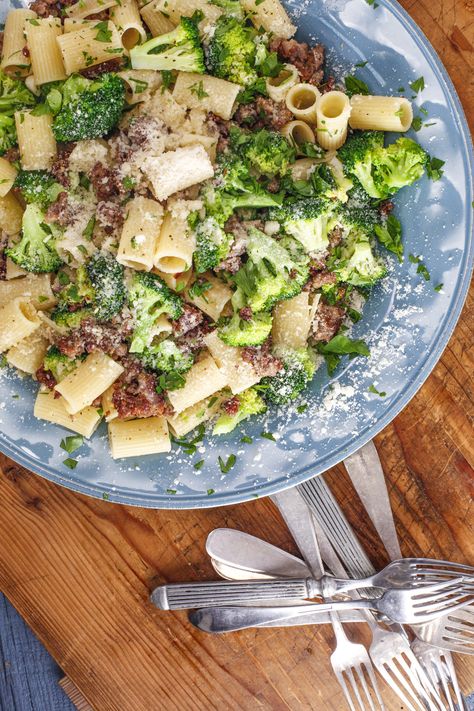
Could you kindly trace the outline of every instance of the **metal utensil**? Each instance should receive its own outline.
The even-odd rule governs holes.
[[[459,687],[452,657],[449,651],[438,649],[419,640],[415,640],[412,647],[426,674],[442,696],[442,699],[447,705],[451,711],[466,711],[466,707]]]
[[[264,607],[244,607],[228,606],[198,609],[190,614],[190,620],[204,631],[215,632],[235,631],[251,626],[257,626],[265,622],[274,622],[294,616],[303,618],[319,609],[322,612],[337,612],[350,609],[371,610],[380,612],[399,624],[415,624],[437,618],[438,616],[451,613],[474,601],[474,591],[465,591],[462,586],[463,582],[462,578],[436,584],[415,590],[401,589],[386,591],[381,598],[330,602],[316,605],[300,605]]]
[[[464,566],[452,566],[448,563],[437,565],[437,561],[413,558],[393,562],[380,572],[364,579],[342,579],[324,575],[318,580],[309,577],[305,578],[263,580],[259,583],[254,580],[225,582],[219,581],[193,582],[170,584],[157,587],[151,595],[151,600],[158,608],[166,610],[189,609],[206,606],[242,604],[272,600],[300,600],[321,597],[329,598],[349,591],[375,587],[387,590],[396,588],[421,587],[440,581],[463,577],[466,587],[471,579],[474,587],[474,575],[465,573],[474,569]]]
[[[431,645],[439,647],[443,649],[466,654],[474,655],[474,605],[469,605],[463,609],[450,613],[436,621],[435,623],[419,626],[413,628],[418,638]]]
[[[331,656],[331,664],[351,711],[355,711],[353,695],[362,711],[370,706],[371,711],[375,711],[374,699],[380,711],[385,709],[382,701],[373,667],[366,649],[363,645],[354,643],[346,636],[340,615],[330,612],[330,618],[336,640],[336,647]],[[328,554],[333,554],[324,533],[320,530],[298,491],[293,489],[274,498],[311,572],[314,577],[323,576],[324,570],[321,559],[319,543]],[[367,704],[362,701],[363,697]]]

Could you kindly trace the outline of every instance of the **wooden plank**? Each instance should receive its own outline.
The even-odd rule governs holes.
[[[148,604],[148,593],[158,582],[215,577],[204,554],[205,535],[217,526],[228,526],[247,531],[295,553],[294,543],[272,503],[262,500],[243,505],[212,510],[184,512],[151,511],[114,505],[73,494],[40,479],[1,456],[0,497],[2,508],[0,523],[0,586],[46,646],[81,693],[96,711],[194,710],[280,709],[329,711],[344,708],[343,698],[330,670],[328,656],[333,644],[331,630],[306,627],[290,630],[253,630],[217,638],[204,635],[191,628],[184,613],[160,613]],[[434,372],[407,408],[376,439],[390,486],[391,499],[404,555],[421,554],[473,562],[474,444],[472,434],[474,392],[473,291],[455,333]],[[472,2],[464,0],[407,0],[403,3],[434,44],[450,72],[472,122],[474,102],[471,77],[473,29]],[[362,508],[341,466],[330,471],[331,484],[376,564],[386,561],[373,528],[364,518]],[[464,692],[473,691],[474,659],[457,656],[456,663]],[[387,692],[387,710],[398,711],[400,704]],[[362,639],[367,632],[353,625],[353,639]]]

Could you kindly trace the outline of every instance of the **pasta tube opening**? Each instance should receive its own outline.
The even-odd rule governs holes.
[[[317,139],[319,144],[326,149],[337,149],[345,142],[347,135],[348,122],[351,111],[351,107],[349,99],[343,92],[337,91],[331,91],[321,96],[317,103]]]
[[[309,142],[314,143],[315,139],[314,133],[309,125],[303,121],[299,120],[295,120],[287,124],[281,129],[281,133],[287,137],[294,145],[296,149],[305,143]]]
[[[293,113],[296,118],[311,124],[316,123],[317,114],[316,109],[317,103],[321,95],[317,87],[310,84],[298,84],[290,88],[286,96],[286,104],[288,109]]]

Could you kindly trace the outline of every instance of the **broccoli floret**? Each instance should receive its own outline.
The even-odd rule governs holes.
[[[51,346],[46,353],[44,358],[43,365],[44,369],[51,372],[56,381],[59,382],[77,367],[77,361],[80,359],[73,359],[60,352],[57,346]]]
[[[248,235],[247,252],[249,259],[234,276],[234,280],[238,288],[233,297],[232,302],[235,308],[240,308],[244,305],[248,305],[255,313],[272,309],[277,301],[291,298],[301,291],[308,278],[308,257],[299,255],[293,255],[286,246],[254,228],[250,228]]]
[[[203,221],[199,221],[195,226],[196,244],[196,249],[193,256],[195,269],[197,273],[202,273],[216,267],[220,262],[226,258],[232,241],[232,234],[226,233],[213,217],[206,217]]]
[[[347,231],[354,229],[364,232],[369,237],[374,233],[374,229],[380,220],[380,215],[376,207],[370,203],[357,205],[349,202],[340,206],[337,212],[338,221],[343,228]]]
[[[130,52],[130,57],[133,69],[145,69],[161,71],[175,70],[198,73],[204,73],[205,69],[204,62],[204,54],[200,42],[198,27],[195,21],[191,18],[181,17],[179,25],[172,31],[149,40],[143,44],[135,46]]]
[[[325,192],[325,196],[329,198],[333,198],[342,203],[346,203],[348,199],[348,192],[353,188],[354,182],[349,178],[345,176],[343,166],[341,162],[337,157],[333,157],[327,164],[327,169],[331,178],[331,184],[329,189]]]
[[[255,208],[278,207],[281,203],[282,199],[282,195],[272,194],[266,191],[255,182],[254,188],[254,192],[243,192],[239,194],[232,194],[212,184],[205,186],[201,192],[201,197],[203,200],[206,214],[213,217],[219,225],[224,225],[235,210],[246,208]]]
[[[239,20],[234,17],[223,16],[218,20],[206,53],[206,61],[209,72],[215,76],[226,79],[240,85],[247,86],[255,82],[258,78],[255,66],[256,47],[254,40],[256,33],[254,29],[245,25]]]
[[[243,156],[250,164],[255,169],[260,173],[269,176],[273,176],[277,175],[282,176],[287,172],[289,164],[294,162],[296,156],[294,147],[290,143],[281,133],[262,129],[256,133],[242,134],[245,138],[245,142],[240,138],[240,150]]]
[[[312,379],[316,370],[315,359],[312,351],[306,348],[294,349],[284,348],[286,349],[275,349],[275,354],[283,361],[283,368],[275,376],[263,378],[261,383],[266,387],[263,391],[263,397],[268,401],[278,404],[284,404],[296,399]]]
[[[266,411],[266,405],[262,398],[254,388],[249,388],[236,396],[239,406],[238,410],[233,416],[224,412],[218,418],[213,429],[213,434],[218,435],[230,433],[239,423],[248,418]]]
[[[371,286],[386,275],[386,268],[381,260],[373,254],[371,245],[366,235],[363,231],[353,230],[349,235],[341,249],[340,254],[334,265],[334,269],[341,281],[357,286]]]
[[[384,197],[392,195],[404,186],[410,185],[423,175],[428,158],[427,153],[414,140],[402,137],[382,150],[376,152],[373,160],[375,181],[378,188]]]
[[[72,329],[79,327],[83,319],[94,317],[93,307],[90,305],[86,305],[82,306],[76,310],[71,311],[66,303],[59,303],[51,313],[51,319],[59,326],[60,326]]]
[[[110,320],[113,316],[121,311],[126,299],[126,291],[124,281],[124,267],[110,254],[101,252],[97,252],[88,262],[85,267],[89,281],[93,290],[93,298],[94,314],[99,321],[103,321]]]
[[[226,17],[234,17],[241,21],[244,19],[244,12],[239,0],[210,0],[211,4],[216,6],[222,8]]]
[[[345,173],[348,173],[356,177],[366,192],[373,198],[382,198],[386,197],[386,193],[377,185],[374,176],[374,156],[383,148],[384,136],[382,132],[370,131],[363,131],[359,132],[355,132],[338,151],[338,157],[342,162]]]
[[[180,350],[174,341],[170,339],[166,339],[155,345],[145,348],[139,357],[146,367],[152,370],[168,373],[176,372],[181,373],[187,372],[193,364],[194,360],[193,355]]]
[[[95,80],[90,80],[73,75],[66,80],[62,86],[62,105],[60,110],[54,118],[52,127],[56,140],[63,142],[72,142],[87,139],[97,138],[107,135],[118,123],[121,117],[124,106],[125,92],[124,84],[121,78],[114,74],[106,73]]]
[[[338,222],[333,213],[333,207],[330,202],[322,198],[308,198],[285,204],[281,209],[270,211],[270,219],[280,222],[283,226],[286,232],[300,242],[308,253],[319,253],[327,250],[329,243],[329,234]]]
[[[37,204],[29,204],[26,208],[22,218],[22,232],[20,240],[5,251],[8,256],[19,266],[27,271],[36,273],[53,272],[61,266],[62,261],[56,250],[56,240],[50,226],[44,222],[44,213]]]
[[[23,81],[10,77],[0,70],[0,155],[2,155],[8,150],[16,144],[17,140],[14,116],[15,111],[34,106],[36,102],[35,96],[28,90]]]
[[[272,317],[270,313],[263,312],[254,314],[250,320],[244,320],[236,312],[227,323],[218,329],[218,334],[222,341],[228,345],[239,347],[260,345],[266,340],[270,333],[272,328]]]
[[[179,319],[183,312],[182,301],[178,295],[172,291],[159,276],[149,272],[135,272],[129,292],[129,304],[135,315],[135,326],[132,336],[130,351],[136,353],[142,353],[146,347],[150,345],[153,339],[155,322],[161,314],[166,314],[173,320]]]
[[[19,189],[25,202],[30,203],[37,203],[41,208],[46,209],[56,200],[59,194],[65,190],[63,186],[55,181],[54,176],[44,170],[21,170],[18,174],[14,183],[14,187]]]

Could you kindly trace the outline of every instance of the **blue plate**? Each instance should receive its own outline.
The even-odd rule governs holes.
[[[322,42],[327,48],[328,68],[338,78],[353,72],[355,63],[369,62],[355,72],[376,93],[397,95],[401,86],[407,96],[413,95],[408,85],[423,75],[426,87],[414,98],[415,114],[423,107],[422,122],[435,124],[421,129],[415,136],[430,153],[446,161],[443,179],[435,183],[426,178],[396,195],[396,212],[403,224],[406,253],[421,256],[432,277],[428,282],[407,257],[401,266],[389,258],[390,276],[375,290],[365,307],[362,321],[354,327],[354,336],[365,338],[371,349],[371,359],[359,358],[343,365],[331,380],[321,367],[308,397],[287,411],[273,411],[228,437],[207,439],[192,457],[177,449],[170,454],[115,461],[109,456],[105,426],[75,454],[80,462],[72,473],[62,462],[67,456],[58,446],[67,430],[36,420],[32,414],[37,385],[4,369],[0,377],[0,448],[17,462],[56,483],[82,493],[120,503],[157,508],[196,508],[238,503],[290,487],[333,466],[375,436],[409,402],[437,362],[458,319],[467,291],[473,260],[472,230],[473,158],[469,132],[461,105],[445,69],[421,31],[395,1],[379,0],[377,8],[363,0],[333,0],[305,2],[293,0],[288,5],[299,28],[298,39]],[[228,473],[221,473],[218,457],[226,462],[231,452],[237,455],[236,463]],[[384,398],[368,390],[371,385],[387,394]],[[240,442],[243,434],[253,438],[252,445]],[[200,459],[205,460],[201,470],[193,467]],[[441,292],[433,287],[443,283]]]

